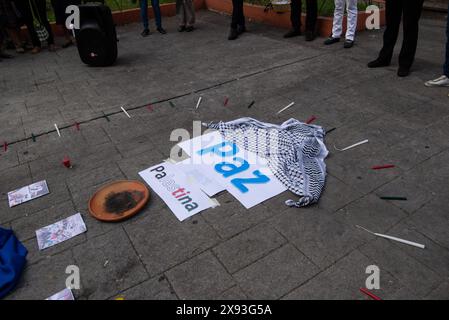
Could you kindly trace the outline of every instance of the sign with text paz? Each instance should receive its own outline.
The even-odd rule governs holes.
[[[191,164],[198,167],[197,171],[202,173],[222,186],[229,192],[248,209],[285,191],[286,187],[275,177],[269,168],[266,160],[249,151],[243,150],[233,143],[224,140],[218,131],[215,131],[178,144],[190,157]]]
[[[203,193],[196,185],[188,183],[186,176],[172,164],[167,162],[165,162],[149,168],[138,173],[154,191],[158,194],[180,221],[182,221],[204,210],[214,206],[212,200]]]

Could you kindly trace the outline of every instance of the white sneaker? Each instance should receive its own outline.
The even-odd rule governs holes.
[[[430,87],[449,87],[449,78],[446,76],[444,75],[436,79],[428,81],[425,84],[425,86]]]

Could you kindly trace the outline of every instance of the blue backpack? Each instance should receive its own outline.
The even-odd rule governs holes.
[[[0,228],[0,299],[4,297],[17,285],[26,262],[26,256],[28,251],[16,237],[12,230]]]

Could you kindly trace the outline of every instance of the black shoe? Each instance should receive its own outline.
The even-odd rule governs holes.
[[[167,33],[165,29],[161,27],[158,27],[157,30],[160,34],[166,34]]]
[[[246,32],[247,30],[245,26],[239,26],[238,25],[237,30],[238,35],[240,35]]]
[[[177,32],[183,32],[187,29],[186,28],[185,26],[179,26],[177,30],[179,31]]]
[[[228,38],[228,40],[236,40],[238,37],[238,33],[237,28],[231,28],[230,31]]]
[[[325,40],[324,44],[326,45],[330,45],[340,42],[340,38],[336,38],[330,37],[329,38]]]
[[[142,37],[146,37],[150,35],[150,30],[148,29],[144,29],[141,34]]]
[[[298,36],[301,36],[301,31],[299,30],[294,29],[290,29],[285,35],[284,33],[284,38],[290,38]]]
[[[186,32],[190,32],[194,31],[194,26],[187,26],[185,30]]]
[[[388,62],[378,58],[378,59],[375,60],[368,63],[368,68],[377,68],[386,67],[390,65],[390,62]]]
[[[344,43],[344,48],[348,49],[353,47],[354,45],[354,41],[350,40],[346,40]]]
[[[397,75],[400,77],[406,77],[410,75],[410,68],[404,67],[399,67]]]
[[[316,38],[316,33],[312,31],[306,31],[305,34],[305,40],[309,42],[315,40]]]

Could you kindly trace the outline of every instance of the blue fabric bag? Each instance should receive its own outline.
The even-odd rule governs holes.
[[[26,262],[26,256],[28,251],[16,237],[12,230],[0,228],[0,299],[4,297],[17,285]]]

